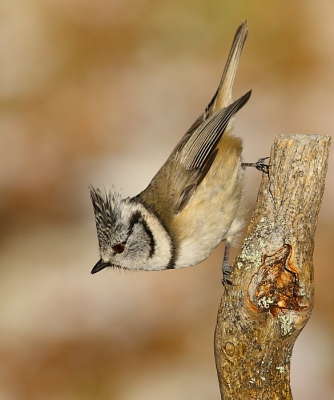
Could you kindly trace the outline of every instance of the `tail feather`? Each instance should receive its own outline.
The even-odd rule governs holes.
[[[232,89],[237,69],[242,52],[248,33],[247,21],[245,21],[237,29],[221,79],[219,86],[215,94],[203,113],[202,113],[188,130],[180,142],[181,143],[199,127],[206,120],[219,109],[226,107],[232,103]]]
[[[225,66],[219,86],[215,95],[209,104],[207,108],[208,116],[210,116],[215,112],[220,109],[228,106],[232,101],[232,89],[237,69],[244,45],[248,35],[247,20],[244,23],[240,25],[235,35],[229,55]]]

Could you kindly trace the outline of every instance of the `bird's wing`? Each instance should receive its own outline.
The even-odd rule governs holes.
[[[165,221],[177,214],[188,204],[200,183],[206,175],[215,159],[217,152],[215,148],[233,115],[247,102],[250,92],[229,106],[231,102],[231,91],[240,58],[248,33],[247,20],[237,29],[218,89],[206,108],[184,135],[175,147],[166,163],[158,172],[149,185],[139,196],[147,205],[153,207]],[[165,181],[169,182],[168,187],[160,183]]]
[[[209,170],[217,154],[216,147],[234,114],[245,105],[251,95],[251,90],[243,96],[228,106],[217,111],[197,128],[183,145],[181,150],[176,157],[177,161],[189,172],[187,181],[181,193],[179,201],[177,202],[175,211],[178,213],[188,204],[201,181],[202,181]]]

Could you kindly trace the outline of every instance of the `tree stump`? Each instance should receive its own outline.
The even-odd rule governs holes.
[[[324,190],[331,136],[291,134],[277,135],[271,151],[269,175],[263,174],[256,204],[243,245],[234,263],[231,276],[232,286],[223,294],[218,313],[215,335],[215,358],[222,399],[244,400],[253,399],[292,399],[290,384],[290,364],[293,346],[298,336],[310,317],[314,300],[314,282],[313,263],[314,235]]]

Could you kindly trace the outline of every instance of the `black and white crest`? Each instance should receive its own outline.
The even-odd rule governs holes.
[[[94,210],[96,226],[100,250],[106,249],[110,244],[110,239],[114,237],[117,242],[117,232],[121,231],[119,224],[122,220],[122,215],[124,210],[124,206],[127,204],[127,200],[122,200],[121,195],[115,191],[115,189],[110,190],[103,193],[98,189],[89,186],[90,195]]]

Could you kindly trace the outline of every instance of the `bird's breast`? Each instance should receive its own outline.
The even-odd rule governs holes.
[[[240,139],[232,136],[225,136],[218,145],[218,153],[216,158],[206,176],[197,189],[192,199],[179,215],[174,220],[172,226],[173,233],[178,239],[178,253],[176,263],[176,268],[197,264],[205,259],[229,234],[230,229],[234,221],[240,217],[240,201],[242,192],[243,180],[243,170],[241,167],[241,158],[242,144]]]

